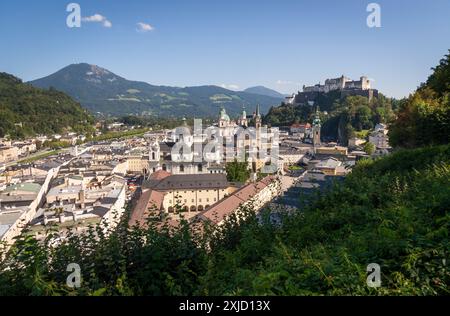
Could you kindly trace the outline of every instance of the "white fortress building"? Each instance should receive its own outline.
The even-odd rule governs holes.
[[[367,77],[363,76],[357,81],[352,80],[348,78],[343,75],[342,77],[333,79],[327,79],[324,85],[318,84],[314,86],[303,86],[303,92],[322,92],[327,93],[331,91],[340,90],[371,90],[371,82]]]
[[[371,81],[365,76],[360,77],[360,80],[353,80],[343,75],[341,77],[332,79],[325,80],[325,84],[319,84],[312,86],[303,85],[303,91],[292,95],[286,98],[284,104],[309,104],[314,101],[319,93],[328,93],[334,91],[341,91],[341,97],[358,95],[368,97],[370,101],[374,97],[378,97],[378,91],[372,88]]]

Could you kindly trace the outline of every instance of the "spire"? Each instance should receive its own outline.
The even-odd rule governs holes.
[[[261,117],[260,106],[258,103],[256,111],[256,115],[257,117]]]
[[[320,114],[320,110],[319,106],[317,106],[315,114],[315,119],[314,117],[313,125],[318,126],[322,125],[321,124]]]

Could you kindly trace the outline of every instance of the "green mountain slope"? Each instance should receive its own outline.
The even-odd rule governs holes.
[[[283,99],[285,98],[285,95],[282,94],[277,91],[273,90],[263,86],[254,86],[256,87],[251,87],[245,90],[244,91],[244,92],[273,97]]]
[[[72,130],[78,132],[90,131],[94,119],[77,103],[64,93],[53,90],[44,90],[36,88],[28,84],[24,84],[21,80],[11,75],[4,73],[0,73],[0,137],[10,134],[13,137],[22,137],[37,134],[45,134],[60,133],[66,130]]]
[[[155,86],[144,82],[130,81],[100,67],[87,64],[73,64],[47,77],[30,82],[32,85],[43,88],[53,87],[70,95],[77,100],[86,108],[95,113],[99,112],[103,114],[120,115],[138,115],[145,114],[169,117],[193,116],[202,117],[215,117],[222,106],[233,116],[238,115],[242,110],[242,105],[252,110],[259,103],[263,112],[267,112],[270,107],[280,103],[281,98],[277,98],[245,92],[237,92],[214,86],[187,87],[183,88],[163,86]]]

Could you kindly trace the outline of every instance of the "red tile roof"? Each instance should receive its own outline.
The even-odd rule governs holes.
[[[157,212],[161,209],[165,194],[164,193],[152,190],[148,190],[143,192],[136,205],[132,212],[131,217],[129,222],[130,226],[140,225],[141,226],[145,226],[147,222],[148,217]]]
[[[163,170],[160,170],[152,174],[149,178],[149,179],[154,180],[162,180],[172,175],[172,174],[168,172]]]
[[[220,201],[207,210],[198,215],[199,218],[203,220],[207,220],[217,224],[224,220],[228,216],[232,214],[238,210],[241,205],[250,200],[259,192],[263,189],[269,185],[274,178],[272,176],[268,176],[259,182],[250,184],[242,188],[236,192],[232,195]]]

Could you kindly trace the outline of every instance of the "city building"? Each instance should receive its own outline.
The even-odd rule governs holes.
[[[4,146],[0,147],[0,163],[7,163],[12,162],[17,160],[19,156],[19,148],[18,148],[14,146]]]
[[[385,124],[377,124],[374,129],[374,131],[370,133],[369,138],[369,142],[373,144],[376,148],[378,150],[388,150],[392,148],[389,144],[389,139],[388,134],[389,130]]]

